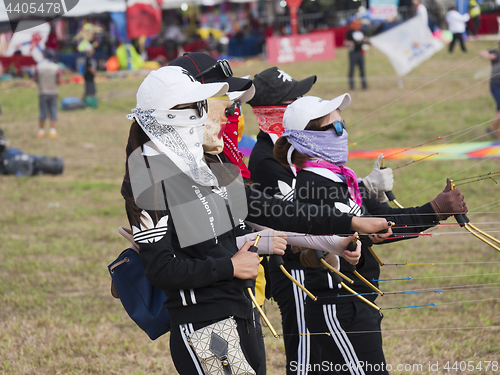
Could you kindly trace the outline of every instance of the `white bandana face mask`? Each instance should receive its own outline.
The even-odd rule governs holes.
[[[172,160],[179,169],[197,183],[206,186],[211,186],[218,185],[217,180],[206,164],[203,153],[203,146],[202,146],[204,130],[207,118],[206,113],[200,118],[196,109],[164,110],[157,110],[155,109],[145,110],[135,107],[127,117],[129,119],[136,119],[137,122],[159,150],[162,153]]]
[[[229,97],[221,97],[217,98],[208,98],[208,116],[203,139],[203,148],[206,153],[216,155],[223,151],[224,145],[223,134],[227,120],[225,113],[226,108],[230,107],[231,103]]]

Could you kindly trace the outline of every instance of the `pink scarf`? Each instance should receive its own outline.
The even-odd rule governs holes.
[[[316,161],[306,161],[303,163],[305,168],[306,167],[325,168],[337,174],[345,176],[348,189],[350,195],[354,202],[360,206],[362,205],[362,197],[360,193],[356,175],[354,171],[347,167],[343,166],[337,166],[326,161],[320,160]]]

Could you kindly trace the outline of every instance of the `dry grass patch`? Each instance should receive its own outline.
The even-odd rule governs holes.
[[[2,126],[13,146],[35,155],[62,156],[65,163],[64,175],[26,178],[0,176],[0,302],[0,366],[3,374],[170,374],[175,372],[169,353],[168,335],[153,342],[130,320],[118,301],[111,297],[107,267],[128,244],[117,233],[118,226],[127,224],[120,187],[124,171],[124,152],[130,122],[124,118],[135,105],[135,92],[141,81],[139,77],[97,83],[102,105],[98,109],[59,113],[59,139],[36,139],[37,111],[36,90],[27,88],[4,90],[2,97]],[[382,283],[383,291],[443,289],[442,294],[385,295],[377,300],[382,308],[435,302],[437,306],[400,310],[384,310],[383,330],[387,362],[393,364],[425,364],[429,362],[499,360],[498,328],[465,329],[461,328],[499,326],[498,301],[456,302],[498,298],[500,254],[455,225],[432,231],[433,236],[375,248],[386,263],[415,262],[436,262],[435,266],[407,267],[383,266],[382,278],[413,277],[411,281]],[[403,90],[397,89],[397,80],[387,60],[376,50],[367,51],[369,91],[352,91],[353,102],[345,114],[349,135],[359,149],[411,146],[487,121],[495,112],[486,81],[479,83],[488,63],[474,58],[480,49],[494,46],[488,42],[468,43],[469,55],[440,53],[405,77]],[[425,161],[395,171],[394,191],[400,202],[407,206],[422,204],[435,197],[443,188],[446,176],[463,177],[498,170],[498,160]],[[337,59],[330,62],[311,62],[282,66],[286,72],[299,80],[315,73],[319,77],[310,94],[330,98],[347,91],[347,55],[339,49]],[[462,187],[469,207],[471,220],[499,235],[498,187],[492,181],[484,181]],[[264,327],[268,374],[284,374],[286,366],[282,340],[274,339]],[[253,60],[233,67],[237,75],[255,74],[270,66],[263,61]],[[248,106],[244,106],[246,134],[255,135],[257,131],[255,117]],[[374,167],[372,161],[353,160],[348,163],[362,177]],[[266,301],[266,309],[274,326],[281,332],[280,315],[276,304]],[[61,96],[79,96],[83,90],[80,85],[61,86]],[[454,142],[461,142],[484,136],[484,125]],[[411,91],[457,67],[454,71],[416,91]],[[405,161],[390,161],[387,166],[396,167]],[[444,289],[471,284],[475,288]]]

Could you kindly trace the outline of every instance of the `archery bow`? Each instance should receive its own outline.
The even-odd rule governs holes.
[[[341,273],[332,266],[325,260],[323,252],[319,250],[315,250],[316,256],[320,262],[324,265],[331,271],[330,273],[333,279],[335,284],[339,284],[346,290],[353,295],[357,297],[378,311],[382,309],[349,287],[342,281],[341,277],[350,280],[349,278]]]
[[[396,202],[396,198],[392,190],[385,192],[386,196],[388,199],[390,201],[400,208],[404,208],[397,200]],[[382,161],[381,168],[379,169],[385,169],[385,159],[383,156]]]
[[[277,338],[279,337],[275,330],[271,324],[267,317],[259,305],[253,293],[252,288],[254,284],[253,280],[247,279],[249,280],[245,280],[245,286],[250,297],[254,305],[257,309],[270,330],[274,337]],[[257,253],[257,246],[261,236],[258,234],[255,240],[253,245],[248,249],[248,251]]]
[[[461,227],[463,227],[472,234],[479,239],[495,249],[500,252],[500,248],[491,242],[486,239],[487,238],[495,242],[500,245],[500,240],[497,239],[476,227],[472,224],[466,215],[456,214],[455,218]],[[387,198],[392,202],[399,208],[404,208],[400,203],[396,201],[396,198],[392,191],[387,191],[386,194]],[[383,263],[380,259],[374,252],[370,247],[370,251],[377,261],[382,267]],[[451,190],[455,190],[455,185],[452,179],[451,184]],[[383,157],[381,168],[382,169],[386,168],[384,163],[385,159]],[[481,237],[480,234],[486,238]]]
[[[347,267],[348,271],[352,272],[355,275],[364,283],[370,288],[383,297],[384,293],[367,280],[356,270],[356,266],[349,263],[348,262]],[[351,251],[355,251],[357,242],[359,240],[359,236],[356,236],[353,241],[348,244],[347,250]]]
[[[500,248],[486,239],[487,238],[497,243],[500,244],[499,240],[488,234],[471,224],[469,218],[464,214],[455,214],[454,216],[457,222],[462,227],[463,227],[473,235],[498,251],[500,251]],[[455,190],[455,185],[452,179],[451,182],[451,190]],[[481,237],[479,234],[483,235],[485,238]]]
[[[443,139],[443,137],[441,136],[433,140],[419,144],[420,145],[410,147],[392,154],[387,157],[389,157],[406,151],[412,149],[423,146],[424,145]],[[396,206],[400,208],[405,208],[401,205],[400,205],[392,191],[392,190],[386,192],[386,195],[389,201],[393,202]],[[404,165],[397,168],[399,168],[411,164],[417,161],[423,160],[430,157],[435,155],[436,154],[432,154],[423,158]],[[385,159],[383,156],[381,167],[380,169],[385,169]]]
[[[315,296],[296,280],[285,268],[282,256],[278,255],[272,255],[276,257],[275,258],[282,272],[295,284],[314,301],[317,301],[317,297]]]

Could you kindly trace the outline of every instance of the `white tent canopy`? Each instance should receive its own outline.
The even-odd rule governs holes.
[[[169,9],[180,8],[182,4],[193,5],[201,5],[210,6],[220,4],[226,0],[163,0],[161,7],[164,9]],[[255,2],[258,0],[229,0],[229,2],[236,3],[242,3]]]
[[[79,0],[78,4],[66,14],[63,16],[68,17],[81,17],[90,15],[111,12],[124,12],[126,9],[126,0]],[[162,7],[164,9],[173,9],[180,8],[182,4],[195,5],[217,5],[225,0],[163,0]],[[3,1],[0,1],[0,22],[5,22],[9,20],[5,6]],[[230,0],[230,2],[238,3],[253,2],[258,0]]]
[[[97,14],[111,12],[125,12],[126,8],[126,2],[122,0],[80,0],[78,4],[66,14],[63,16],[70,17],[79,17],[86,16],[90,14]]]
[[[164,9],[171,9],[180,8],[182,4],[193,5],[216,5],[224,1],[222,0],[164,0],[161,6]]]
[[[124,12],[126,9],[126,2],[123,0],[80,0],[76,6],[63,16],[68,17],[81,17],[86,16],[92,14],[98,14],[110,12]],[[4,22],[9,21],[8,15],[3,1],[0,1],[0,22]]]

